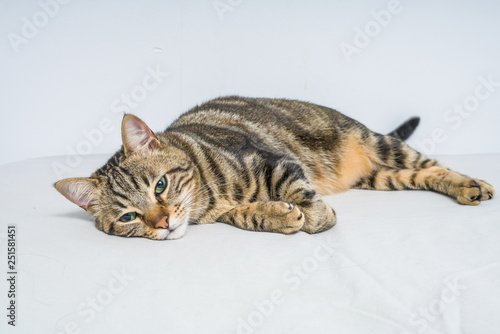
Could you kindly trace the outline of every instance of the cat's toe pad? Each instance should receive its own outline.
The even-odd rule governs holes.
[[[470,179],[468,182],[460,186],[459,193],[457,199],[457,201],[461,204],[474,206],[480,204],[481,201],[488,200],[494,197],[495,193],[494,189],[491,185],[484,181],[475,179]]]
[[[480,186],[482,194],[481,201],[492,199],[495,195],[495,189],[488,183],[482,180],[476,179],[475,178],[476,183]]]
[[[300,230],[303,226],[305,222],[305,216],[301,210],[296,206],[291,203],[285,202],[278,202],[276,207],[274,208],[276,216],[277,215],[281,217],[277,217],[280,227],[281,232],[287,234],[296,232]]]

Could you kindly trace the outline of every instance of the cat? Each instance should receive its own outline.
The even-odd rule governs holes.
[[[321,196],[345,191],[349,189],[399,190],[410,189],[431,190],[450,196],[465,205],[478,205],[481,201],[492,199],[496,192],[490,184],[452,171],[413,149],[403,142],[413,131],[418,123],[418,118],[413,118],[388,135],[384,135],[371,131],[360,123],[330,108],[297,100],[254,98],[232,96],[213,99],[182,114],[165,132],[154,134],[144,122],[134,115],[126,114],[122,122],[123,147],[89,178],[70,178],[55,182],[55,188],[68,199],[94,215],[97,228],[108,234],[129,237],[143,237],[159,240],[181,238],[189,223],[206,224],[218,221],[251,231],[277,232],[287,234],[302,231],[316,233],[328,230],[336,224],[336,212],[322,200]]]

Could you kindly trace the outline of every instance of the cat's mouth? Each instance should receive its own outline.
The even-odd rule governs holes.
[[[187,221],[186,221],[174,227],[169,227],[165,229],[157,229],[155,239],[158,240],[173,240],[181,238],[185,233],[186,232],[187,224],[188,226]]]

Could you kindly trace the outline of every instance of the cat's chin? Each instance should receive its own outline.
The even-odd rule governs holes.
[[[181,225],[170,231],[166,238],[169,240],[173,240],[181,238],[185,234],[187,227],[187,222],[185,222],[181,224]]]

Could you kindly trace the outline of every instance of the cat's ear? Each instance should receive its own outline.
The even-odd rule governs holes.
[[[97,188],[97,180],[90,178],[69,178],[58,181],[54,184],[55,188],[63,195],[72,202],[84,209],[90,213],[94,214],[96,211],[95,193]]]
[[[122,138],[125,155],[127,156],[133,153],[139,153],[143,154],[150,150],[158,148],[160,146],[160,142],[155,135],[143,121],[137,117],[131,114],[128,114],[124,116],[122,123]]]

